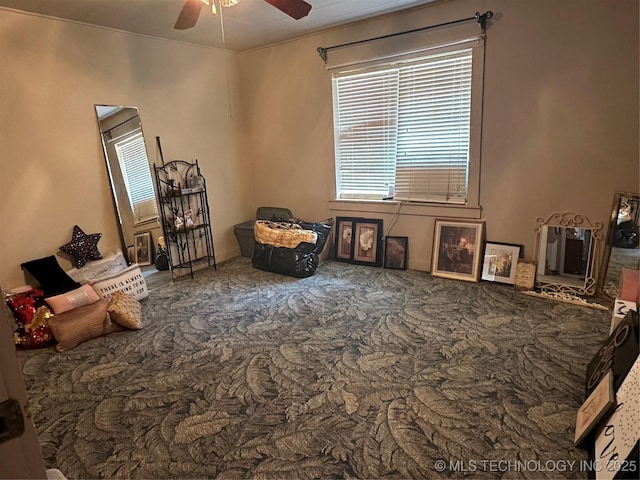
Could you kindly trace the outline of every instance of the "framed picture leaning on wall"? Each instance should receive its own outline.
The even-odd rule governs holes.
[[[384,247],[384,267],[391,269],[407,269],[408,247],[408,237],[385,236]]]
[[[354,263],[375,266],[382,266],[382,244],[383,222],[381,219],[366,219],[362,218],[356,220],[353,232],[353,257]]]
[[[523,246],[496,242],[491,242],[487,241],[485,244],[483,266],[481,279],[484,280],[514,285],[515,281],[518,260],[522,254]]]
[[[352,241],[355,222],[358,218],[344,217],[337,217],[335,225],[335,237],[334,242],[335,260],[349,262],[353,261],[353,243]]]
[[[152,254],[151,250],[152,246],[151,241],[151,233],[147,231],[147,232],[136,233],[134,236],[134,249],[135,263],[141,266],[150,265],[152,262]]]
[[[436,219],[435,224],[431,272],[432,276],[478,282],[480,275],[480,268],[482,257],[482,250],[485,224],[481,221],[465,221]]]

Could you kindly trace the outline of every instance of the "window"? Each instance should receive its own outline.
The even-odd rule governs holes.
[[[389,193],[390,186],[395,187],[395,199],[414,201],[459,204],[477,204],[477,198],[468,198],[477,194],[479,151],[479,128],[474,129],[472,123],[481,117],[472,114],[472,100],[477,101],[476,112],[480,106],[482,77],[473,71],[481,66],[474,56],[477,48],[458,48],[458,50],[434,53],[418,58],[334,73],[333,79],[337,198],[380,199]]]
[[[143,134],[139,132],[118,142],[114,145],[124,179],[131,208],[133,212],[135,224],[158,218],[158,213],[155,194],[147,157]]]

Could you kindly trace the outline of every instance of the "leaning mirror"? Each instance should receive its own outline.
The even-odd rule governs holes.
[[[640,195],[636,193],[617,191],[614,196],[602,259],[598,284],[598,292],[603,295],[614,299],[618,297],[622,269],[640,269],[640,237],[638,227],[640,216]]]
[[[106,162],[123,253],[130,262],[135,259],[131,252],[136,234],[151,232],[152,246],[161,234],[158,222],[158,212],[155,192],[138,107],[132,106],[95,105],[96,112],[102,146]]]
[[[584,216],[577,214],[567,212],[563,213],[555,213],[546,219],[537,218],[536,239],[537,265],[536,280],[536,286],[543,292],[565,293],[570,295],[589,296],[596,294],[596,260],[597,246],[601,238],[602,223],[593,224]]]

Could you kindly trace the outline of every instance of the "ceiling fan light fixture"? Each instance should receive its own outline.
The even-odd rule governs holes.
[[[200,0],[203,3],[208,6],[210,6],[211,10],[214,15],[217,14],[216,3],[218,1],[221,7],[230,7],[234,6],[238,4],[240,0]]]
[[[217,13],[217,8],[216,10],[215,0],[201,0],[201,2],[208,6],[210,6],[211,10],[211,11],[215,16]]]
[[[237,5],[240,0],[183,0],[183,6],[174,25],[174,29],[183,30],[193,28],[196,24],[201,11],[204,5],[209,6],[213,15],[217,14],[216,3],[221,7],[231,7]],[[273,6],[282,12],[296,20],[299,20],[309,14],[312,6],[304,0],[263,0]]]

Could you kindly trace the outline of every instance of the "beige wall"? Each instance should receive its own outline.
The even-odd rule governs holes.
[[[417,214],[393,217],[393,208],[366,205],[349,212],[330,202],[335,196],[331,80],[315,48],[467,17],[478,11],[491,10],[497,15],[487,33],[480,205],[489,240],[525,244],[527,257],[533,256],[535,218],[559,211],[577,211],[606,224],[614,190],[639,191],[638,132],[638,1],[632,0],[609,2],[598,0],[539,0],[532,2],[506,0],[453,0],[416,10],[237,55],[220,51],[0,10],[0,264],[0,285],[8,289],[24,282],[18,263],[54,253],[69,240],[74,223],[89,233],[102,232],[101,252],[118,246],[115,219],[95,119],[94,104],[138,105],[151,160],[156,160],[155,136],[160,136],[166,160],[198,158],[208,183],[217,257],[223,259],[240,253],[232,226],[253,216],[258,206],[288,206],[298,217],[313,220],[340,215],[361,215],[384,219],[388,234],[410,236],[410,267],[429,270],[434,217]],[[239,85],[227,95],[227,86]]]
[[[155,137],[161,138],[165,160],[181,159],[191,161],[197,158],[208,183],[216,252],[218,261],[240,253],[231,227],[252,214],[246,179],[249,172],[235,148],[238,91],[227,92],[227,85],[235,85],[236,55],[216,49],[198,47],[29,15],[0,10],[0,270],[0,284],[7,290],[25,282],[19,263],[57,253],[59,247],[70,240],[73,226],[77,224],[87,233],[102,232],[103,236],[98,245],[101,253],[120,246],[93,104],[134,105],[139,107],[150,160],[158,162]],[[63,269],[72,266],[59,256]]]
[[[472,16],[477,11],[493,10],[495,17],[487,32],[485,63],[485,87],[481,169],[480,202],[489,240],[525,245],[525,256],[532,258],[536,217],[547,217],[556,211],[574,211],[607,225],[614,190],[639,191],[638,96],[638,1],[628,0],[609,2],[598,0],[537,0],[533,2],[506,0],[457,0],[420,8],[410,13],[371,21],[240,55],[240,69],[246,123],[244,133],[254,171],[254,205],[275,204],[290,207],[297,216],[312,220],[334,215],[383,218],[387,227],[393,222],[393,208],[368,205],[344,210],[329,201],[335,196],[331,79],[315,49]],[[410,237],[410,268],[429,270],[434,216],[400,215],[390,234]]]

